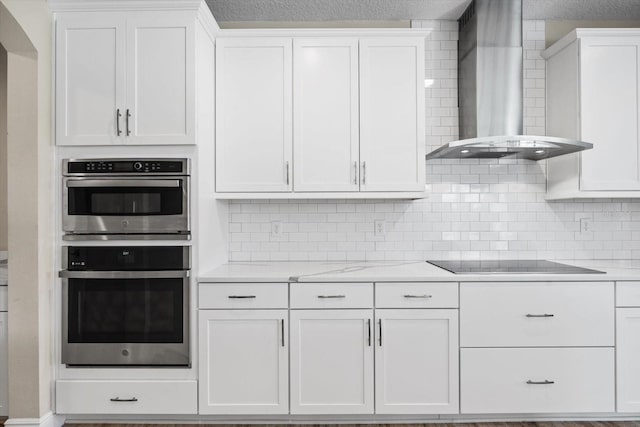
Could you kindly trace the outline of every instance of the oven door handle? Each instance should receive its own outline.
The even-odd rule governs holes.
[[[78,187],[82,188],[89,187],[97,188],[95,187],[150,187],[173,188],[178,188],[181,184],[181,180],[169,179],[151,179],[137,180],[115,179],[71,179],[66,181],[66,187]]]
[[[185,278],[190,277],[190,270],[154,271],[75,271],[63,270],[58,273],[60,278],[93,279],[134,279],[157,278]]]

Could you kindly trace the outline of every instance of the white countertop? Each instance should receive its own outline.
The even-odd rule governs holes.
[[[387,262],[236,262],[222,265],[198,277],[199,282],[332,282],[441,281],[461,282],[476,281],[550,281],[554,280],[581,281],[640,280],[640,260],[553,260],[563,263],[602,271],[606,274],[454,274],[423,261]]]

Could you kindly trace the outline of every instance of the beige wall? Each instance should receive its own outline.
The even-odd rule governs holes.
[[[0,42],[7,50],[8,73],[7,98],[8,215],[9,285],[9,419],[39,418],[51,411],[52,392],[51,323],[51,295],[54,282],[53,267],[53,186],[52,173],[53,153],[51,142],[51,46],[52,15],[45,0],[0,0]]]
[[[6,132],[7,134],[6,122],[7,112],[6,107],[7,87],[6,89],[7,69],[7,54],[4,48],[0,45],[0,251],[7,251],[7,157],[7,149]]]
[[[640,21],[591,21],[569,20],[565,20],[561,21],[547,21],[545,26],[546,30],[546,46],[548,47],[567,34],[577,28],[640,28]]]

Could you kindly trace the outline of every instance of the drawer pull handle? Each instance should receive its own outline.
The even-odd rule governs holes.
[[[528,380],[527,379],[526,384],[533,385],[542,385],[555,384],[555,381],[543,380],[545,381],[536,381]]]
[[[427,299],[432,298],[432,295],[425,295],[427,294],[419,295],[412,295],[408,294],[403,296],[405,297],[403,298],[412,298]]]
[[[318,295],[318,298],[323,299],[334,299],[345,298],[345,295]]]
[[[231,295],[227,297],[230,299],[254,299],[257,297],[254,295]]]
[[[109,399],[112,402],[137,402],[138,400],[138,399],[134,397],[129,399],[122,399],[118,397],[117,397]]]
[[[544,313],[546,314],[526,314],[526,317],[531,318],[547,318],[554,317],[554,314],[550,314]]]
[[[367,319],[368,333],[368,346],[371,347],[371,319]]]

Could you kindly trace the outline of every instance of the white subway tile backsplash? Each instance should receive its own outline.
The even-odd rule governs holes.
[[[429,199],[412,201],[372,200],[230,201],[230,261],[345,261],[362,260],[485,259],[566,258],[587,259],[592,258],[615,259],[640,258],[640,200],[615,200],[545,201],[545,163],[515,160],[440,160],[427,162],[427,187],[430,192]],[[458,138],[457,49],[457,21],[412,21],[412,26],[429,32],[426,48],[425,78],[434,82],[426,90],[426,152]],[[545,21],[524,21],[524,134],[545,134],[545,63],[539,54],[545,47]],[[271,236],[271,223],[274,219],[282,222],[282,236]],[[373,226],[376,220],[385,220],[385,233],[376,235]],[[580,219],[590,220],[588,230],[582,232]]]

